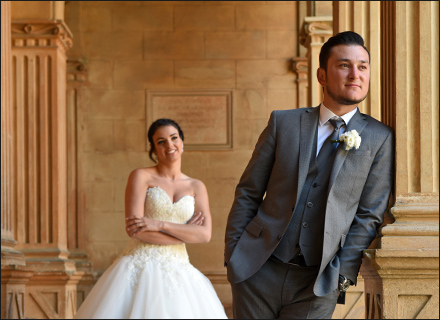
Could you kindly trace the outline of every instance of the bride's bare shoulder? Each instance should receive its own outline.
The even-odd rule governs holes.
[[[156,172],[156,171],[155,167],[147,167],[145,168],[139,168],[135,169],[131,172],[129,176],[129,180],[136,180],[143,179],[141,180],[150,179]]]
[[[189,179],[189,183],[190,183],[192,188],[194,191],[194,193],[198,193],[201,192],[206,191],[206,187],[204,183],[200,180],[193,178],[188,177]]]

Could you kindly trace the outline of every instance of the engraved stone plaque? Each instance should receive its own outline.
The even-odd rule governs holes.
[[[232,149],[232,91],[170,91],[148,90],[147,95],[147,131],[152,122],[160,118],[168,118],[177,122],[184,133],[185,139],[185,150],[219,150]],[[149,150],[149,144],[147,138],[147,150]]]

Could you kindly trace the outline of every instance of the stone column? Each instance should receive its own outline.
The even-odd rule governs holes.
[[[369,51],[370,55],[371,70],[370,87],[369,93],[364,101],[359,104],[359,108],[362,113],[366,113],[381,121],[381,85],[380,72],[381,68],[380,53],[381,46],[380,39],[380,1],[333,1],[333,30],[334,34],[345,31],[353,31],[359,34],[364,38],[365,44]]]
[[[96,282],[97,278],[87,255],[84,250],[85,241],[84,236],[85,227],[84,223],[85,217],[84,190],[82,172],[81,159],[78,158],[78,154],[83,154],[82,147],[84,143],[82,139],[81,129],[84,125],[81,115],[82,98],[81,89],[83,85],[87,82],[87,72],[85,64],[79,60],[67,60],[67,98],[66,102],[67,116],[67,175],[68,179],[67,190],[67,219],[69,227],[68,230],[68,249],[70,253],[69,258],[75,262],[76,269],[85,273],[77,285],[77,307],[80,306]]]
[[[25,312],[25,303],[24,305],[26,287],[25,286],[32,274],[30,270],[25,267],[25,261],[23,253],[15,249],[16,244],[15,235],[14,181],[13,170],[14,172],[13,147],[13,112],[11,78],[12,74],[11,69],[12,64],[11,53],[11,1],[2,1],[1,4],[1,319],[23,319]]]
[[[439,5],[437,1],[403,2],[381,2],[382,30],[382,63],[390,63],[384,66],[382,83],[388,84],[382,91],[384,115],[388,124],[393,125],[396,133],[396,169],[395,202],[391,210],[395,222],[382,228],[379,249],[366,250],[364,261],[371,266],[363,275],[366,279],[367,311],[367,318],[394,318],[407,319],[439,317],[439,144],[439,79],[438,74],[439,62]]]
[[[333,35],[332,20],[332,16],[318,16],[316,17],[305,17],[303,26],[300,37],[301,44],[307,48],[308,70],[308,106],[318,106],[322,101],[323,93],[322,88],[319,84],[316,77],[316,73],[319,66],[319,55],[322,45]]]
[[[11,82],[11,48],[10,41],[11,35],[10,20],[10,1],[2,1],[1,4],[1,265],[25,265],[23,254],[14,249],[16,242],[14,238],[13,195],[13,151],[12,147],[13,139],[13,126],[12,124],[13,114]]]
[[[62,20],[36,20],[23,19],[12,21],[12,72],[14,99],[15,140],[16,186],[17,234],[18,248],[25,254],[27,265],[33,269],[34,273],[27,286],[25,302],[27,310],[25,315],[35,318],[71,318],[76,310],[76,284],[81,277],[82,272],[77,272],[74,262],[68,259],[69,253],[67,247],[67,189],[66,80],[66,50],[70,48],[72,43],[71,33]]]

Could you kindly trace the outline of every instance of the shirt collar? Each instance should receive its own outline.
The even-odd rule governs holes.
[[[330,110],[321,103],[320,112],[320,117],[319,122],[320,126],[322,126],[327,123],[330,118],[337,116]],[[341,116],[347,126],[351,119],[357,111],[357,106],[355,109]]]

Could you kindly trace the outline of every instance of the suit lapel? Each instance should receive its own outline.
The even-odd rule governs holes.
[[[300,195],[308,173],[310,161],[312,154],[314,142],[319,116],[319,107],[314,108],[310,107],[301,115],[300,130],[300,140],[299,165],[298,180],[297,199],[299,199]]]
[[[335,157],[331,174],[329,184],[329,191],[330,191],[339,172],[350,150],[345,150],[343,142],[337,148]],[[360,136],[367,123],[367,121],[365,121],[365,117],[360,113],[359,108],[348,124],[347,128],[345,132],[353,130],[357,131]]]

